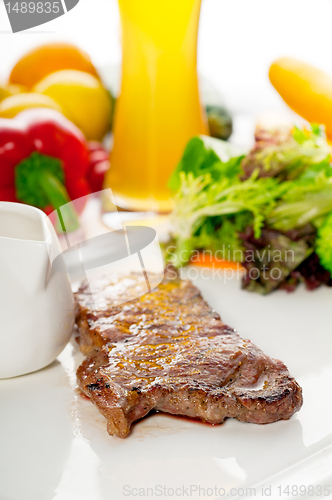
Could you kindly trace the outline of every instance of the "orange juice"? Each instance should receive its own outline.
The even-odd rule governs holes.
[[[167,183],[171,174],[181,157],[187,142],[194,135],[207,133],[207,127],[200,103],[197,78],[197,40],[200,6],[201,0],[119,0],[122,31],[122,42],[123,52],[121,93],[116,106],[114,132],[114,145],[111,162],[111,167],[106,180],[107,187],[112,189],[118,206],[132,210],[151,210],[165,213],[171,209],[170,194]]]

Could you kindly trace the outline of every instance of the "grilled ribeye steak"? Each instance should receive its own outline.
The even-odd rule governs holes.
[[[236,331],[223,323],[217,313],[209,307],[193,284],[178,277],[173,268],[167,270],[163,282],[152,292],[131,300],[138,288],[145,285],[144,279],[134,274],[120,278],[109,277],[89,284],[83,284],[76,295],[78,307],[77,322],[79,329],[78,339],[82,352],[89,355],[77,370],[78,385],[107,419],[108,434],[124,437],[128,435],[132,423],[146,415],[153,409],[173,414],[191,417],[213,424],[219,424],[228,416],[242,421],[262,424],[290,418],[302,406],[302,391],[283,363],[267,356],[249,340],[243,340]],[[126,296],[131,301],[123,305],[116,304]],[[91,291],[95,300],[95,308],[90,307]]]

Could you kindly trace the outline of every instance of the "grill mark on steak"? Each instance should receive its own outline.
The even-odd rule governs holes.
[[[76,294],[77,312],[78,340],[82,352],[89,356],[76,371],[79,387],[91,400],[105,417],[109,434],[125,437],[129,434],[132,423],[148,414],[152,409],[197,419],[213,424],[219,424],[228,416],[242,421],[262,424],[290,418],[302,405],[302,390],[281,361],[268,357],[249,340],[243,340],[236,331],[222,322],[219,315],[203,300],[199,291],[191,282],[180,279],[173,268],[169,268],[162,283],[155,290],[138,298],[133,298],[144,282],[141,276],[133,274],[123,277],[112,276],[89,284],[97,307],[93,311],[90,307],[90,288],[84,283]],[[127,299],[126,305],[117,305]]]

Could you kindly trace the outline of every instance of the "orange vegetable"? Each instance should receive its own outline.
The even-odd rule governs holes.
[[[272,84],[291,109],[308,121],[325,125],[326,133],[329,139],[332,140],[332,77],[315,67],[300,60],[288,57],[282,57],[273,62],[269,71],[269,77]]]
[[[190,263],[191,264],[202,267],[209,267],[214,268],[225,269],[244,270],[243,266],[237,262],[232,262],[214,258],[210,255],[205,254],[204,252],[200,252],[200,253],[195,255],[192,259]]]
[[[72,69],[86,72],[98,77],[98,74],[87,53],[86,53],[74,45],[67,43],[60,43],[55,42],[43,45],[31,50],[22,57],[13,68],[9,80],[11,84],[25,85],[29,90],[36,85],[41,79],[50,74],[57,71],[67,69]]]

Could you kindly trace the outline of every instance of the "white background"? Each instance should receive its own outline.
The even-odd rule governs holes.
[[[235,113],[253,117],[272,110],[284,110],[286,107],[270,84],[267,76],[270,63],[277,57],[283,55],[291,55],[305,60],[332,74],[331,36],[332,30],[332,0],[203,0],[199,40],[199,72],[210,80],[222,94],[227,104]],[[0,0],[0,80],[6,79],[13,64],[27,49],[42,43],[54,40],[67,40],[77,44],[88,52],[98,67],[119,66],[121,61],[119,18],[116,0],[81,0],[77,6],[67,14],[49,23],[22,33],[12,35],[3,0]]]

